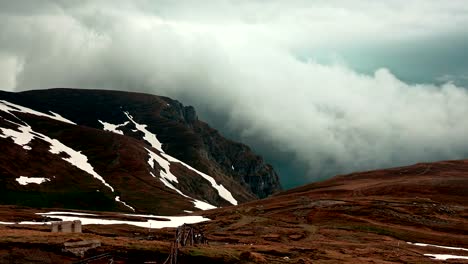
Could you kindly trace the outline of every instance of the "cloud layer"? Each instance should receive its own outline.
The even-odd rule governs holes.
[[[374,69],[360,70],[359,60],[350,64],[346,59],[346,50],[352,49],[355,57],[369,62],[368,52],[359,47],[401,47],[408,43],[422,49],[436,41],[447,41],[449,37],[466,35],[462,26],[468,24],[468,4],[464,1],[384,1],[328,1],[324,4],[310,1],[136,1],[50,1],[4,1],[0,3],[0,86],[5,90],[21,90],[54,87],[100,88],[141,91],[170,96],[195,106],[206,120],[215,124],[226,133],[251,144],[269,159],[282,164],[299,164],[301,170],[282,176],[287,187],[289,182],[302,183],[340,173],[433,160],[468,158],[468,92],[454,81],[455,76],[466,76],[467,72],[438,72],[428,78],[435,84],[417,84],[399,79],[387,68],[386,61],[373,61]],[[430,59],[417,53],[416,57],[403,61],[402,67]],[[468,69],[467,65],[460,64],[456,69]]]

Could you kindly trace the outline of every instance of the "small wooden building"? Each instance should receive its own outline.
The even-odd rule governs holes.
[[[81,222],[80,220],[76,220],[74,221],[70,221],[52,222],[51,225],[51,232],[55,232],[72,233],[81,233],[82,231],[82,227]]]

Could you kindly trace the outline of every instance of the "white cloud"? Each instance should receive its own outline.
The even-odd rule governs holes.
[[[456,83],[459,81],[467,81],[468,79],[468,74],[460,74],[456,75],[450,74],[445,74],[436,78],[436,81],[443,82],[448,83],[446,82],[452,83]]]
[[[383,42],[389,44],[461,31],[461,25],[468,24],[468,6],[465,1],[343,1],[312,2],[308,1],[212,1],[205,5],[198,1],[102,1],[48,1],[50,7],[29,8],[0,3],[0,15],[0,52],[11,55],[0,57],[0,81],[3,88],[15,87],[19,90],[50,87],[104,88],[145,91],[178,98],[208,113],[223,113],[231,130],[239,133],[247,141],[272,146],[271,151],[293,152],[296,159],[307,165],[311,177],[361,169],[367,169],[426,160],[461,158],[467,156],[468,96],[465,90],[452,84],[439,86],[428,84],[415,85],[404,83],[383,67],[368,75],[358,73],[344,63],[322,64],[312,59],[326,49],[340,54],[340,47]],[[305,50],[311,59],[303,58]]]

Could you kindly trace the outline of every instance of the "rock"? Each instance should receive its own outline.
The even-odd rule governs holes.
[[[198,151],[197,155],[204,157],[219,165],[219,169],[225,174],[235,179],[243,185],[248,187],[249,190],[259,198],[264,198],[282,189],[278,176],[273,167],[265,162],[262,157],[255,155],[249,147],[243,144],[232,141],[225,138],[216,130],[207,125],[206,123],[199,121],[195,109],[191,106],[183,106],[180,102],[166,98],[169,102],[170,107],[162,108],[160,115],[170,120],[176,121],[184,126],[188,129],[193,131],[200,141],[201,146],[198,146]],[[169,145],[168,152],[177,156],[177,153],[171,153],[171,148]],[[184,160],[182,156],[179,156],[180,160]],[[197,167],[195,163],[191,166]]]

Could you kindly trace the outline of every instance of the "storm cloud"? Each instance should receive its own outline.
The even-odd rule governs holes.
[[[115,89],[146,92],[169,96],[196,107],[203,119],[213,124],[229,136],[247,143],[280,168],[284,185],[288,187],[341,173],[436,160],[468,158],[468,93],[466,89],[468,70],[467,44],[468,4],[464,0],[372,1],[226,1],[123,1],[69,1],[22,0],[0,2],[0,89],[12,91],[56,87]]]

